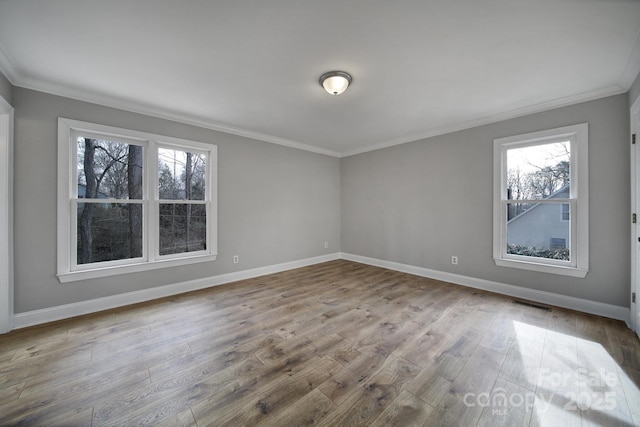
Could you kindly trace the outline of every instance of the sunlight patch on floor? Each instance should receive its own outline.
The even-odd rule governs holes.
[[[530,426],[579,426],[583,425],[602,426],[634,426],[634,419],[640,419],[640,390],[603,346],[599,343],[513,320],[515,335],[514,345],[524,349],[530,348],[531,341],[543,339],[544,346],[537,369],[526,352],[522,352],[523,377],[530,383],[535,384],[535,392],[528,392],[526,396],[508,396],[508,403],[515,404],[521,402],[532,412]]]

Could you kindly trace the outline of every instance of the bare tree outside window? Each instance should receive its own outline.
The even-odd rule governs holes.
[[[217,255],[216,192],[217,146],[207,142],[200,142],[80,121],[59,117],[58,122],[58,155],[57,276],[62,283],[80,280],[214,261]]]
[[[569,205],[560,201],[570,198],[570,141],[563,141],[515,148],[507,150],[507,253],[511,254],[563,260],[570,260],[570,248],[557,245],[558,240],[568,242],[570,224],[566,223],[570,214]],[[558,203],[550,202],[558,198]],[[547,232],[553,235],[546,236]]]
[[[143,196],[142,175],[143,162],[142,147],[113,141],[85,138],[77,138],[78,199],[84,199],[77,206],[78,223],[77,242],[77,264],[83,264],[142,257],[142,204],[134,201],[141,201]]]
[[[160,255],[165,255],[205,250],[207,237],[205,196],[206,166],[206,156],[202,154],[173,149],[159,148],[158,153],[158,177],[159,193]]]
[[[130,199],[143,199],[143,150],[141,146],[129,145],[127,161],[127,187]],[[142,257],[142,204],[128,204],[129,216],[129,240],[130,254],[132,258]]]

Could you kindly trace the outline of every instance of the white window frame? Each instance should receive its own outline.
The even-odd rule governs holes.
[[[494,139],[494,161],[493,258],[497,266],[515,268],[562,275],[583,278],[587,275],[589,268],[588,173],[588,123],[574,125],[502,138]],[[570,247],[571,257],[569,261],[555,260],[510,254],[507,253],[507,203],[514,201],[507,200],[507,153],[509,149],[545,144],[570,140],[570,199],[539,200],[540,203],[570,203]]]
[[[210,144],[69,119],[58,118],[58,208],[57,277],[62,283],[183,265],[213,261],[217,258],[217,146]],[[77,265],[77,203],[83,203],[77,196],[77,136],[87,136],[143,146],[143,200],[119,200],[105,199],[100,201],[106,203],[116,202],[139,203],[143,205],[143,255],[139,258],[94,263],[81,265]],[[157,161],[159,147],[195,152],[207,155],[207,170],[204,200],[197,203],[206,205],[207,225],[206,250],[165,255],[160,255],[158,233],[159,198]]]

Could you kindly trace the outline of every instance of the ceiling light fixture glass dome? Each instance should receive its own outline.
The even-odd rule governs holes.
[[[332,95],[339,95],[343,93],[348,87],[352,81],[351,75],[345,72],[341,71],[331,71],[323,74],[320,78],[320,83],[327,92]]]

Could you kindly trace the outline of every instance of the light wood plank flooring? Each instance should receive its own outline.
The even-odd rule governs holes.
[[[0,336],[0,424],[38,426],[130,426],[135,425],[190,426],[320,425],[325,426],[424,426],[442,425],[465,426],[640,426],[640,341],[622,322],[553,307],[550,311],[515,304],[511,298],[405,274],[339,260],[14,332]]]

